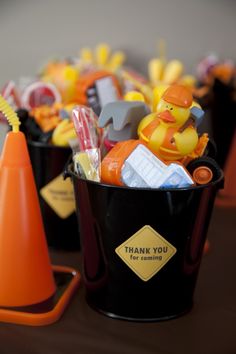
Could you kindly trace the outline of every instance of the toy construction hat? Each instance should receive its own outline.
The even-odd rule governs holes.
[[[188,108],[191,106],[193,99],[191,91],[184,86],[180,85],[172,85],[163,93],[162,98],[163,99],[167,102],[184,108]]]

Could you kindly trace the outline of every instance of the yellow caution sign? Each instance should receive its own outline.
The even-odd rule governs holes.
[[[150,279],[173,257],[176,252],[176,248],[172,245],[150,226],[146,225],[143,227],[132,236],[114,250],[118,255],[127,265],[139,277],[144,281],[148,281]]]
[[[73,186],[70,179],[64,180],[62,175],[59,175],[40,190],[40,194],[47,203],[55,212],[60,218],[64,219],[70,216],[75,210],[75,202],[74,197]]]

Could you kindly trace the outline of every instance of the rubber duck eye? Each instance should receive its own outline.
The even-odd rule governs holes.
[[[173,107],[171,107],[170,110],[173,110]]]

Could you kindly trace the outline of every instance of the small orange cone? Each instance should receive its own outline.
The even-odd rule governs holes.
[[[58,266],[51,266],[36,188],[25,137],[23,133],[19,131],[19,119],[0,95],[0,107],[14,129],[7,134],[0,159],[0,321],[31,325],[41,325],[53,323],[60,317],[78,284],[80,279],[79,274],[72,269]],[[36,313],[17,311],[16,308],[41,304],[52,298],[57,289],[53,274],[53,270],[58,273],[70,273],[72,280],[52,310],[42,313]]]
[[[236,163],[236,129],[232,141],[231,146],[225,166],[224,171],[225,176],[225,180],[224,189],[219,192],[217,197],[216,200],[216,204],[217,206],[228,207],[236,207],[236,167],[235,169]]]
[[[0,291],[0,306],[25,306],[35,304],[44,301],[50,297],[55,293],[56,289],[45,239],[43,224],[38,202],[38,198],[24,134],[20,132],[17,133],[11,132],[7,134],[0,164],[0,280],[1,284]]]

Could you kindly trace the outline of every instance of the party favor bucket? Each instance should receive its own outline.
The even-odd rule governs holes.
[[[93,308],[102,313],[111,317],[129,320],[144,321],[154,321],[174,318],[190,310],[193,304],[193,296],[209,223],[217,190],[223,186],[223,174],[221,170],[216,180],[208,185],[179,189],[162,190],[158,189],[140,189],[112,186],[85,180],[73,173],[72,166],[68,166],[67,171],[73,181],[80,231],[83,258],[84,278],[87,302]]]
[[[213,86],[212,91],[212,99],[210,107],[210,117],[212,128],[212,136],[216,144],[217,148],[217,161],[221,168],[225,168],[225,166],[233,139],[235,131],[236,125],[235,119],[236,111],[236,101],[234,97],[235,93],[235,87],[231,84],[226,84],[217,79],[216,79]],[[227,123],[223,123],[223,117],[227,117]]]
[[[64,182],[62,174],[65,166],[71,154],[71,149],[66,147],[55,146],[44,143],[28,140],[28,147],[36,183],[39,195],[40,204],[47,240],[49,246],[57,249],[68,250],[75,250],[80,248],[80,241],[78,233],[78,225],[76,217],[73,187],[69,179]]]

